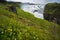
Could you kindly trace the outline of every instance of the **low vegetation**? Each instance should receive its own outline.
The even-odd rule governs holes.
[[[8,7],[7,6],[9,5],[0,4],[0,39],[3,40],[60,40],[60,28],[59,30],[60,26],[60,25],[50,22],[48,22],[48,21],[36,18],[31,14],[27,12],[25,12],[22,10],[20,9],[22,8],[17,7],[17,14],[13,12],[12,12],[7,9]]]

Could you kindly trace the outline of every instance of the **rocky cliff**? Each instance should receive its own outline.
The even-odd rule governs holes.
[[[59,25],[60,23],[60,3],[49,3],[47,4],[46,5],[44,11],[44,15],[46,16],[44,16],[46,20],[47,20],[51,21],[56,20]]]

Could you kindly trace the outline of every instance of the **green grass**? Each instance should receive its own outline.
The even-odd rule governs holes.
[[[19,40],[60,40],[59,36],[60,38],[60,31],[59,33],[60,29],[59,30],[60,26],[57,24],[49,22],[48,21],[36,18],[31,14],[27,12],[25,12],[19,8],[17,6],[17,12],[18,14],[15,13],[10,11],[7,9],[6,10],[7,6],[8,5],[5,5],[1,4],[0,7],[0,39],[3,40],[16,40],[14,39]]]

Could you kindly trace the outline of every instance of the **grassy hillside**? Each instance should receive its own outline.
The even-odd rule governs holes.
[[[0,39],[3,40],[60,40],[60,31],[59,33],[60,29],[60,26],[57,24],[50,22],[48,22],[48,21],[36,18],[31,14],[30,14],[27,12],[25,12],[18,7],[17,8],[17,14],[13,12],[12,12],[7,9],[8,7],[7,6],[9,5],[5,5],[0,3]]]

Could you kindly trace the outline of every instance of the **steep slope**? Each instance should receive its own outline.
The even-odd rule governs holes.
[[[59,36],[60,38],[60,31],[59,33],[60,29],[59,30],[60,26],[57,24],[50,22],[48,22],[48,21],[36,18],[31,14],[30,14],[27,12],[25,12],[18,7],[17,8],[17,14],[8,10],[7,7],[8,9],[7,5],[1,4],[0,5],[0,39],[3,40],[60,40]]]
[[[46,19],[50,16],[52,16],[57,19],[57,23],[60,24],[60,3],[50,3],[46,4],[44,12],[45,16],[45,20]]]

